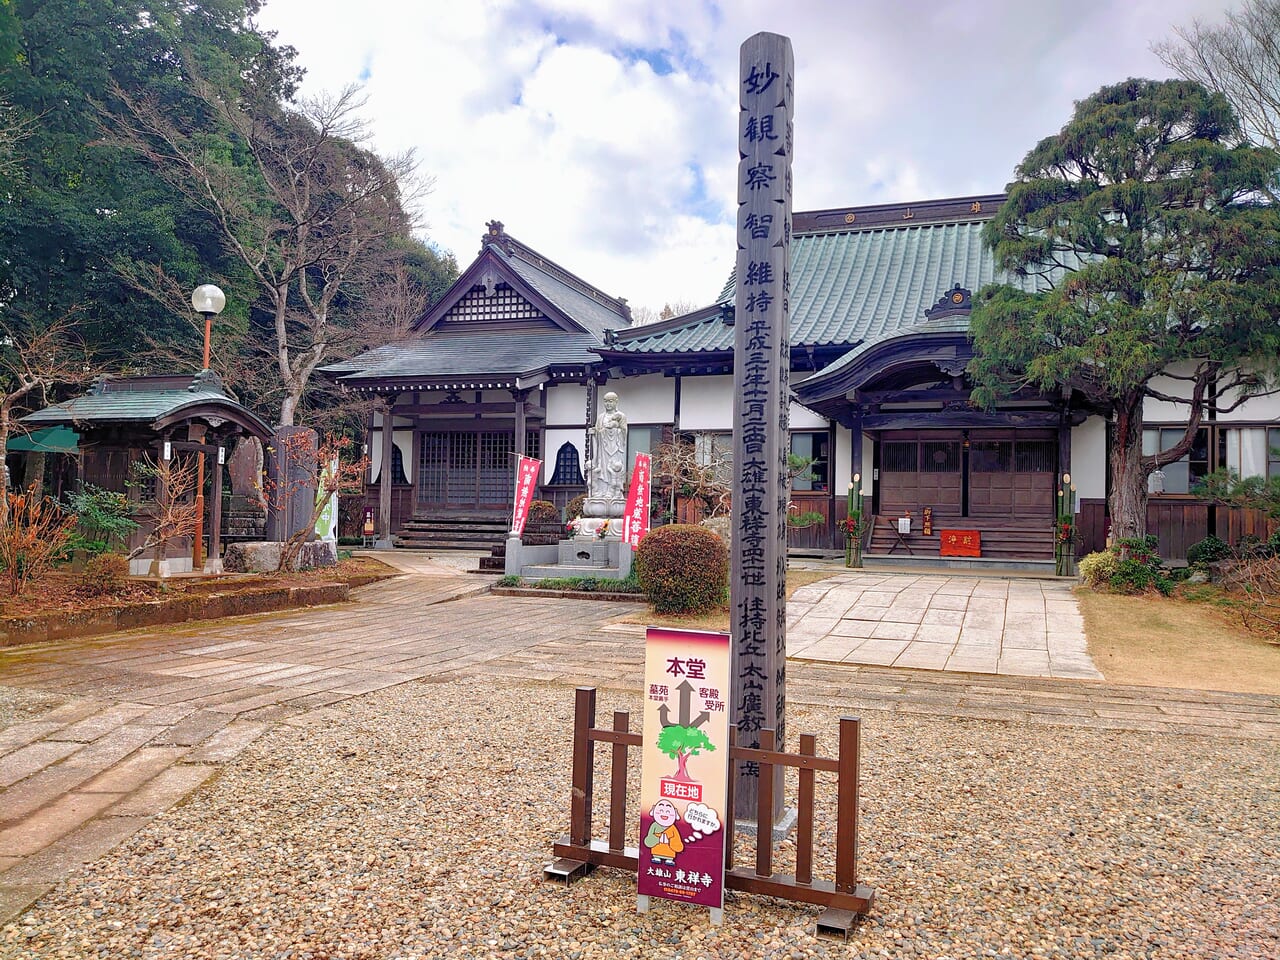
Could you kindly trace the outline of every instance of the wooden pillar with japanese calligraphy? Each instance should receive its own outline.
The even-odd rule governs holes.
[[[389,548],[393,546],[392,485],[394,426],[393,410],[397,395],[393,394],[386,397],[380,411],[381,428],[380,439],[379,500],[379,530],[380,536],[375,545],[379,548]]]
[[[731,633],[733,638],[733,718],[741,745],[759,747],[761,729],[774,729],[778,750],[784,743],[786,628],[785,589],[788,425],[789,325],[789,254],[792,208],[792,141],[793,55],[789,38],[761,32],[748,39],[741,48],[740,102],[734,377],[734,481],[732,499]],[[758,764],[747,761],[735,764],[735,813],[740,818],[757,820]],[[774,814],[782,810],[782,777],[775,779]]]

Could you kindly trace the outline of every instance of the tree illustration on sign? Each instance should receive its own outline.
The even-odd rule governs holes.
[[[714,751],[715,747],[706,734],[694,726],[673,725],[663,727],[656,745],[666,755],[676,760],[677,769],[670,779],[682,782],[697,782],[687,773],[687,763],[689,758],[697,755],[703,750]]]

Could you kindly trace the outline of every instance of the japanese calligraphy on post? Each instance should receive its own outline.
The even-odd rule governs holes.
[[[638,893],[719,909],[723,906],[726,804],[727,799],[730,638],[727,634],[657,628],[647,629],[641,784],[640,840],[638,862]]]
[[[780,749],[785,733],[785,591],[788,422],[789,316],[789,253],[792,217],[793,57],[789,38],[760,32],[741,47],[740,102],[734,380],[734,482],[732,505],[731,633],[733,637],[733,687],[731,705],[741,744],[758,748],[761,728],[774,728]],[[745,760],[736,767],[735,805],[739,817],[756,818],[758,766]],[[781,782],[779,777],[775,805],[781,808]]]
[[[520,536],[527,520],[530,506],[535,494],[542,462],[537,459],[521,456],[517,468],[511,536]]]
[[[623,522],[623,541],[634,548],[638,546],[640,541],[649,530],[650,518],[650,508],[651,456],[645,453],[636,453]]]

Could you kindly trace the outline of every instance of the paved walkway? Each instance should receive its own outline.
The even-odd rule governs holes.
[[[610,622],[640,605],[539,598],[473,597],[488,581],[420,556],[394,556],[409,575],[361,589],[356,603],[63,642],[0,651],[0,922],[14,916],[68,873],[97,858],[194,790],[276,723],[319,724],[341,701],[408,681],[474,675],[509,676],[639,690],[643,671],[643,627]],[[1087,682],[900,669],[818,661],[806,648],[788,663],[788,695],[797,702],[837,704],[846,709],[934,714],[1020,722],[1280,740],[1280,697],[1155,690]],[[849,605],[869,609],[868,593],[888,595],[880,575],[853,574],[817,592],[796,630],[817,611],[837,609],[846,590],[862,591]],[[890,600],[879,623],[913,623],[888,618],[887,611],[913,609]],[[922,595],[919,577],[898,592]],[[845,623],[847,609],[819,619]],[[966,597],[938,589],[930,597]],[[983,599],[975,584],[966,602]],[[1009,598],[1026,599],[1009,584]]]
[[[1067,583],[1050,580],[861,572],[842,575],[798,589],[789,602],[788,656],[809,660],[1007,675],[1086,679],[1103,679],[1088,654],[1081,615]]]

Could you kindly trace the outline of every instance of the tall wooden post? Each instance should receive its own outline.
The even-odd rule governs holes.
[[[735,304],[733,545],[731,599],[734,668],[732,710],[741,746],[759,747],[762,729],[775,730],[778,750],[783,748],[785,727],[786,608],[785,603],[789,343],[789,251],[791,228],[793,56],[789,38],[762,32],[745,41],[741,49],[736,296]],[[757,820],[758,764],[747,761],[735,767],[735,809],[738,817]],[[775,779],[772,814],[782,811],[782,781]]]
[[[212,457],[212,482],[210,512],[210,544],[206,566],[213,572],[222,573],[221,550],[221,543],[220,539],[222,518],[222,482],[223,466],[225,455],[222,451],[226,440],[220,437],[217,445],[219,449]]]
[[[381,535],[378,547],[390,547],[392,543],[392,446],[394,442],[394,418],[393,411],[395,395],[388,397],[381,411],[381,459],[379,483],[379,531]]]
[[[511,391],[514,401],[514,449],[517,455],[522,456],[527,455],[527,431],[525,403],[529,394],[529,390],[515,389]]]

